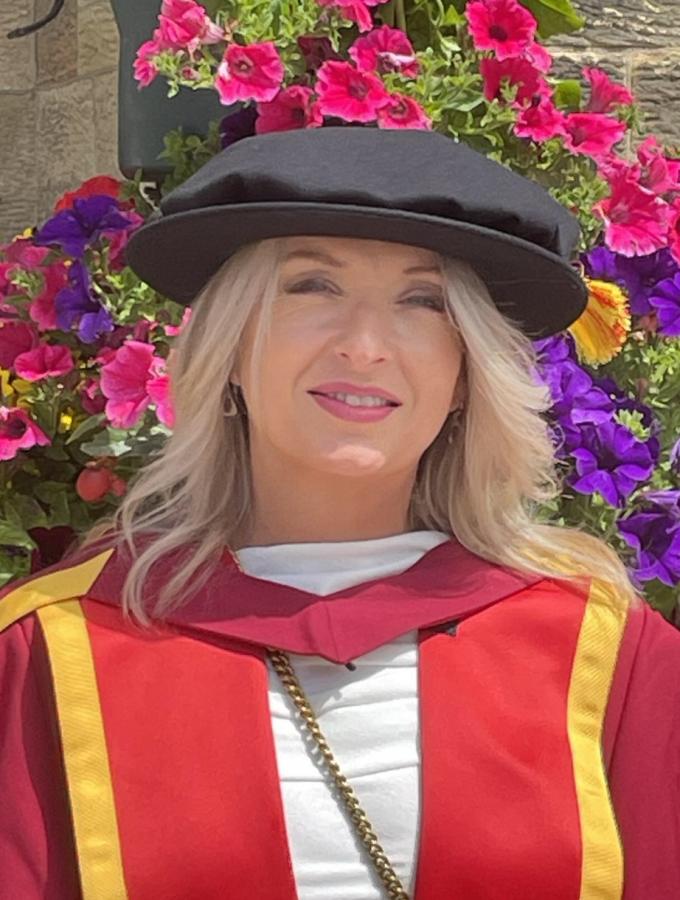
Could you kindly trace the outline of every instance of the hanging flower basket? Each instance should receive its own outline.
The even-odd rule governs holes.
[[[160,0],[110,0],[120,36],[118,107],[118,163],[121,171],[127,178],[133,178],[136,170],[141,169],[143,180],[159,181],[170,172],[172,166],[168,160],[159,159],[158,155],[164,148],[164,136],[170,131],[181,127],[185,134],[195,134],[205,138],[210,121],[221,119],[233,109],[221,103],[216,91],[196,90],[183,86],[174,97],[168,97],[168,87],[160,80],[141,91],[134,75],[133,65],[138,48],[146,41],[156,25],[160,6]]]

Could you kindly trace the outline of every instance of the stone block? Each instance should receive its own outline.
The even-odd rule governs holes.
[[[0,130],[0,213],[0,241],[7,242],[26,228],[37,224],[37,188],[35,174],[36,163],[35,92],[30,91],[23,93],[0,93],[0,116],[3,126]]]
[[[118,167],[118,111],[117,100],[118,78],[117,70],[112,70],[92,77],[95,118],[95,162],[98,173],[111,175],[118,178],[124,178]]]
[[[93,88],[90,78],[38,91],[37,126],[37,156],[34,176],[37,180],[39,203],[38,213],[44,218],[49,215],[57,198],[65,191],[77,188],[83,180],[97,174],[95,146],[95,114]]]
[[[77,6],[71,2],[66,2],[57,16],[36,33],[37,77],[39,85],[54,84],[71,80],[77,76]],[[49,12],[53,4],[53,0],[35,0],[35,18],[39,19]]]
[[[632,83],[634,92],[644,115],[642,126],[647,133],[653,133],[661,140],[680,148],[680,46],[678,50],[664,54],[652,54],[634,58],[633,62]]]
[[[585,19],[586,27],[568,36],[560,35],[553,39],[561,45],[584,49],[590,48],[623,49],[665,49],[679,44],[680,29],[677,23],[680,18],[680,0],[618,0],[614,3],[601,0],[575,0],[574,5]]]
[[[0,90],[27,91],[35,85],[36,77],[35,39],[32,35],[11,39],[5,37],[8,33],[19,27],[31,24],[34,20],[34,5],[32,0],[17,0],[17,2],[0,4]]]
[[[118,64],[119,44],[119,35],[109,0],[94,0],[96,1],[78,10],[78,30],[77,34],[78,50],[78,75],[86,75],[116,68]]]
[[[624,55],[620,53],[609,53],[605,55],[587,51],[576,51],[550,47],[553,58],[553,65],[550,74],[560,79],[574,79],[581,82],[586,93],[589,89],[586,81],[581,74],[584,67],[594,67],[602,69],[614,80],[629,87],[626,60]]]

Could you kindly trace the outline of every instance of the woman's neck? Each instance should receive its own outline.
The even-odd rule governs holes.
[[[321,542],[365,540],[387,537],[409,531],[409,508],[414,478],[403,473],[382,477],[341,477],[324,473],[300,473],[290,468],[279,477],[257,478],[257,471],[253,475],[253,505],[251,525],[231,539],[234,550],[246,546],[262,546],[283,543]]]

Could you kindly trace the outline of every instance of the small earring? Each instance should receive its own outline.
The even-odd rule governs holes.
[[[233,389],[234,387],[230,381],[227,393],[227,402],[224,409],[223,414],[226,417],[230,417],[238,415],[238,408],[234,396]]]

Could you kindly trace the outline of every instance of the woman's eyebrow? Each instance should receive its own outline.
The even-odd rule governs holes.
[[[338,260],[331,255],[323,251],[307,250],[300,249],[287,254],[284,263],[296,259],[306,259],[321,262],[327,265],[338,268],[345,267],[346,264]],[[436,266],[413,266],[403,270],[403,274],[429,273],[434,274],[440,274],[440,269]]]

